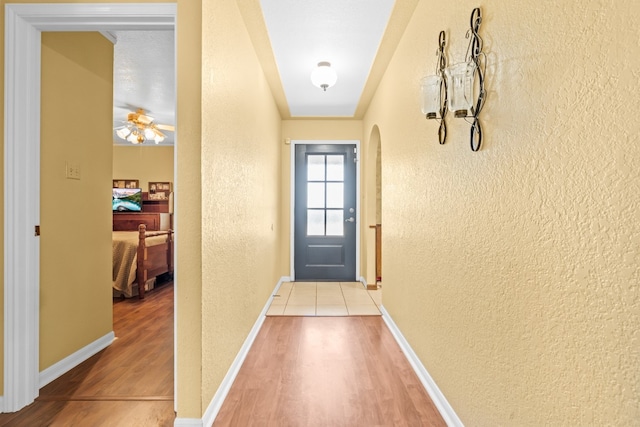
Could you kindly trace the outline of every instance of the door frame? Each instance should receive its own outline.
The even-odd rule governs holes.
[[[290,279],[295,282],[295,201],[295,149],[296,145],[356,145],[356,207],[356,247],[355,274],[354,281],[361,281],[359,276],[360,268],[360,222],[361,218],[360,187],[360,156],[361,152],[360,145],[360,140],[291,140],[290,149],[290,247]]]
[[[4,342],[4,390],[0,407],[3,412],[15,412],[32,403],[39,394],[39,246],[39,240],[34,234],[34,226],[40,222],[40,120],[41,31],[176,30],[177,7],[175,3],[114,4],[106,3],[84,4],[53,4],[6,4],[5,9],[5,54],[4,63],[5,83],[4,106]],[[173,387],[177,389],[177,377]]]

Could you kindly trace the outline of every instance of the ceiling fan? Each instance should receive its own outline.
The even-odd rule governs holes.
[[[162,131],[175,131],[175,126],[171,125],[155,123],[153,117],[146,115],[144,109],[139,108],[134,112],[127,113],[127,119],[124,125],[115,129],[117,136],[134,144],[141,144],[148,140],[152,140],[157,144],[161,143],[166,137]]]

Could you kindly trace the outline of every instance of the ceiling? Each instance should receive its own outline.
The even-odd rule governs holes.
[[[391,57],[418,0],[243,0],[238,0],[239,8],[283,119],[310,118],[361,118]],[[122,125],[128,113],[142,107],[157,123],[175,125],[175,50],[174,33],[169,31],[111,32],[116,41],[114,49],[114,128]],[[310,76],[319,61],[328,61],[337,74],[337,83],[325,91],[312,85]],[[160,145],[173,145],[173,132],[165,132],[167,138]],[[114,131],[114,144],[131,145],[116,136]]]
[[[292,117],[353,117],[382,37],[395,0],[334,0],[312,1],[288,0],[260,0],[261,6],[271,46],[289,108]],[[312,71],[321,60],[330,62],[338,77],[336,84],[325,91],[311,84],[310,77]]]
[[[144,109],[146,114],[154,118],[154,123],[175,125],[175,54],[174,31],[123,31],[110,33],[110,37],[115,40],[114,49],[114,129],[123,126],[129,112],[134,112],[140,108]],[[160,145],[174,145],[174,132],[163,132],[167,137]],[[117,137],[114,130],[113,140],[115,145],[131,145],[130,143]]]

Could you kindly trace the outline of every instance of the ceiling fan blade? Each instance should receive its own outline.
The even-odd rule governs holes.
[[[162,130],[174,132],[175,130],[175,126],[171,125],[161,124],[155,124],[155,127]]]
[[[153,132],[156,135],[160,137],[165,138],[166,136],[159,130],[158,130],[155,126],[150,128]]]

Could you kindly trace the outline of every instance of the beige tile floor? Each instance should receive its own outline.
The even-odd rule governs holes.
[[[347,316],[370,315],[381,315],[378,308],[381,304],[381,288],[368,292],[361,282],[285,282],[280,287],[267,312],[267,316]]]

